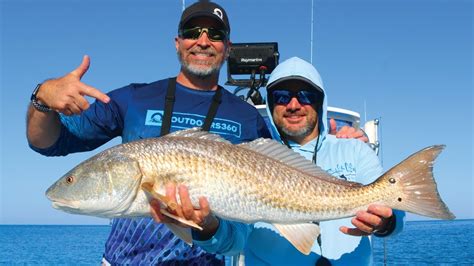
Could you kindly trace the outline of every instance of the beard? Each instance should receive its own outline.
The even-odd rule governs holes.
[[[311,121],[308,121],[305,126],[298,129],[299,130],[290,129],[290,128],[286,126],[282,126],[281,129],[283,133],[287,136],[299,138],[303,138],[311,134],[316,126],[317,125],[317,121],[315,120]]]
[[[224,60],[220,61],[216,61],[212,63],[203,60],[199,60],[192,62],[185,60],[183,55],[180,49],[177,50],[177,55],[180,63],[184,72],[193,76],[197,77],[201,79],[205,79],[210,77],[215,74],[219,73],[220,69],[224,62]],[[211,50],[205,52],[208,52],[216,54],[216,52]],[[200,52],[195,49],[189,52]]]

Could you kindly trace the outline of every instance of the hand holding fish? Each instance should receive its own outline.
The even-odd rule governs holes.
[[[367,211],[358,211],[355,216],[351,221],[356,228],[349,228],[344,226],[340,227],[340,231],[346,234],[356,236],[363,236],[372,234],[378,232],[384,232],[389,228],[387,228],[391,219],[395,219],[391,208],[381,205],[376,204],[372,204],[368,206]]]
[[[219,225],[219,221],[215,216],[210,213],[209,203],[205,197],[199,197],[199,208],[195,208],[192,203],[187,187],[183,185],[177,186],[171,182],[166,185],[166,195],[173,204],[175,210],[168,209],[167,211],[185,220],[190,221],[202,227],[203,230],[196,230],[197,233],[200,239],[208,239],[214,235],[217,230]],[[156,222],[174,224],[184,227],[191,227],[167,216],[162,213],[162,206],[158,200],[153,199],[150,203],[151,207],[151,214]],[[179,205],[176,195],[179,195]]]

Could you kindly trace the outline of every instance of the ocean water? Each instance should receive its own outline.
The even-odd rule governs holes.
[[[32,265],[36,264],[47,265],[100,265],[104,244],[110,230],[109,226],[48,225],[0,225],[0,265]],[[410,221],[406,223],[404,231],[396,236],[386,239],[384,248],[384,241],[380,239],[374,240],[374,259],[376,265],[474,265],[474,220],[457,220],[453,221]]]
[[[100,265],[106,239],[110,231],[110,226],[86,225],[5,225],[0,225],[0,265],[39,265]]]
[[[385,257],[384,254],[384,240],[379,238],[374,240],[374,260],[377,265],[384,265],[384,261],[388,265],[474,265],[474,220],[465,220],[443,221],[438,220],[430,221],[412,221],[406,222],[404,229],[401,233],[395,236],[385,239]]]

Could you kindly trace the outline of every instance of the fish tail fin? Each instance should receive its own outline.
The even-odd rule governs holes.
[[[446,146],[443,145],[434,145],[426,148],[412,155],[385,173],[376,183],[383,184],[385,187],[388,182],[390,187],[395,188],[395,197],[385,199],[385,203],[394,208],[434,218],[445,219],[454,219],[455,217],[449,210],[445,203],[442,200],[437,189],[437,186],[433,176],[433,165],[436,158]]]

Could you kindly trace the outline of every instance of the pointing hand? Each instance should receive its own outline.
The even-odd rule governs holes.
[[[37,97],[40,102],[61,113],[68,115],[79,114],[89,108],[89,104],[85,96],[90,96],[104,103],[108,103],[110,99],[108,96],[97,89],[80,81],[89,68],[90,64],[90,58],[86,54],[83,58],[81,65],[71,72],[60,78],[49,80],[42,84],[38,92]]]

